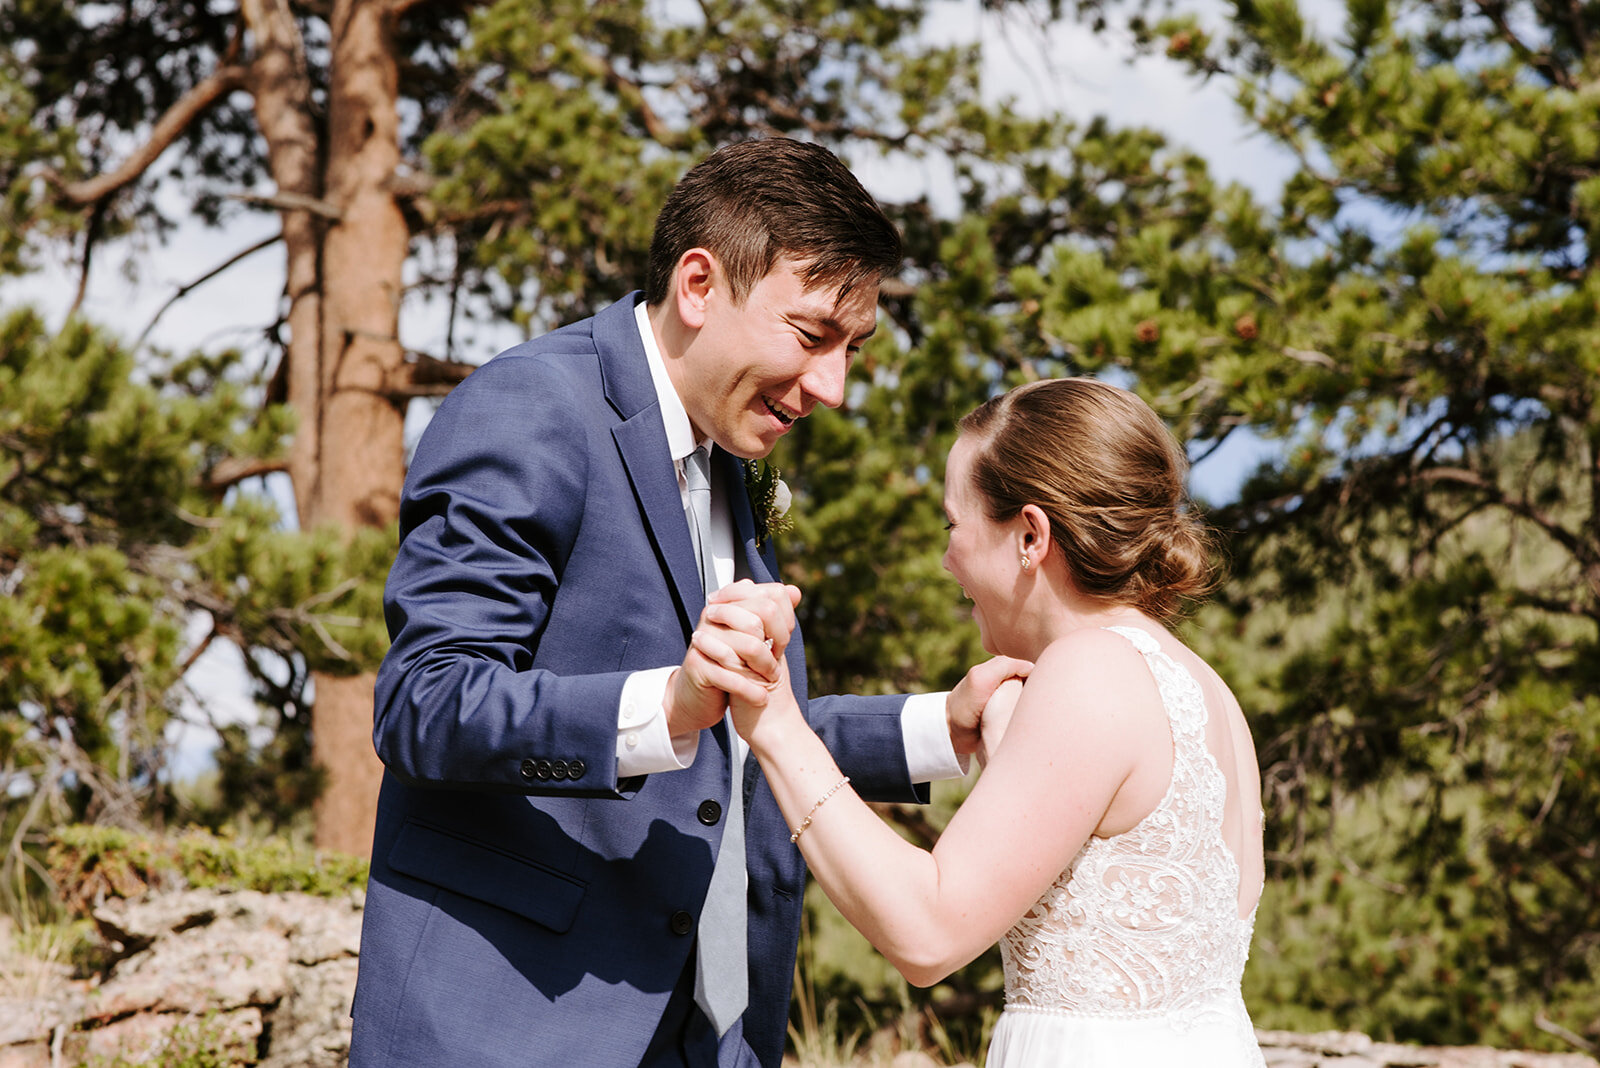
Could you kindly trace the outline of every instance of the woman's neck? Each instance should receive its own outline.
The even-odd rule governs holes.
[[[1073,603],[1064,603],[1030,644],[1035,646],[1025,658],[1036,660],[1043,650],[1056,641],[1075,631],[1122,625],[1148,628],[1157,623],[1139,608],[1129,605],[1109,605],[1080,598],[1072,598]]]

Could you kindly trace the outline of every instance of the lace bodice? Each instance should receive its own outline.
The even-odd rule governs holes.
[[[1143,630],[1111,626],[1144,654],[1171,722],[1174,755],[1171,782],[1159,805],[1131,831],[1108,838],[1090,838],[1054,884],[1002,940],[1007,1009],[1123,1016],[1166,1015],[1177,1021],[1200,1018],[1224,1006],[1236,1006],[1255,917],[1239,918],[1240,869],[1221,836],[1227,784],[1205,741],[1207,710],[1199,683]]]

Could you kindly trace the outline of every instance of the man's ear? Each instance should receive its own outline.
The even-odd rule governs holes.
[[[1048,557],[1052,543],[1051,529],[1048,517],[1037,505],[1029,504],[1023,507],[1018,516],[1020,527],[1018,533],[1020,552],[1034,564],[1040,564]]]
[[[680,319],[689,329],[698,329],[704,326],[709,299],[721,278],[721,268],[714,254],[705,248],[695,247],[684,252],[677,263],[674,273],[674,294]]]

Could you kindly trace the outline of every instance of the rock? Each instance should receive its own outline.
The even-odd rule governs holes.
[[[902,1051],[893,1057],[888,1068],[940,1068],[939,1062],[925,1052],[919,1051]]]
[[[175,1013],[143,1013],[128,1016],[105,1026],[73,1033],[63,1047],[71,1064],[94,1064],[119,1059],[130,1062],[159,1064],[180,1063],[200,1049],[230,1053],[242,1060],[253,1054],[263,1029],[262,1010],[253,1006],[227,1013],[195,1015]]]
[[[290,994],[279,1006],[273,1018],[271,1053],[262,1061],[261,1068],[342,1068],[347,1058],[351,1036],[350,1004],[355,984],[357,960],[353,956],[324,962],[317,966],[290,966]]]
[[[1310,1034],[1264,1030],[1256,1032],[1266,1064],[1271,1068],[1600,1068],[1600,1063],[1583,1054],[1556,1054],[1498,1050],[1479,1047],[1430,1047],[1378,1042],[1360,1033],[1326,1032]]]
[[[68,1063],[174,1063],[199,1050],[225,1050],[272,1068],[341,1068],[347,1062],[350,1037],[349,1009],[354,988],[364,896],[356,894],[333,900],[300,893],[271,894],[191,889],[107,902],[93,913],[101,933],[118,955],[108,972],[87,989],[59,969],[48,976],[39,995],[17,996],[18,982],[0,990],[0,1068],[49,1068]],[[0,970],[26,959],[0,952]]]
[[[354,897],[338,902],[328,902],[325,906],[305,911],[290,936],[290,958],[294,963],[311,966],[340,959],[354,960],[359,954],[364,897]]]
[[[49,1045],[44,1043],[0,1047],[0,1068],[53,1068]]]
[[[81,1018],[82,998],[73,991],[63,991],[55,994],[38,997],[0,997],[0,1049],[18,1043],[42,1041],[48,1042],[57,1027],[72,1023]]]
[[[332,900],[299,893],[266,894],[193,889],[109,902],[93,913],[105,938],[116,945],[118,957],[106,974],[89,981],[73,979],[64,964],[37,961],[15,952],[9,928],[0,924],[0,1068],[56,1068],[64,1064],[201,1062],[192,1055],[201,1050],[229,1049],[245,1059],[259,1057],[259,1068],[344,1068],[348,1059],[350,1020],[364,898],[358,893]],[[1258,1031],[1264,1057],[1270,1068],[1600,1068],[1600,1062],[1581,1054],[1538,1054],[1476,1048],[1451,1049],[1378,1042],[1363,1033]],[[896,1053],[888,1068],[937,1068],[940,1062],[925,1052]]]
[[[141,1012],[202,1014],[207,1012],[277,1004],[288,992],[288,940],[280,933],[225,920],[177,933],[154,943],[150,948],[118,963],[105,983],[87,999],[91,1020],[108,1021]]]

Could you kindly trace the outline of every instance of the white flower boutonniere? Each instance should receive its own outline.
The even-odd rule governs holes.
[[[781,479],[779,470],[765,461],[747,460],[744,464],[744,479],[755,520],[757,549],[763,548],[771,535],[784,532],[793,525],[787,514],[792,503],[792,494],[786,483]]]

